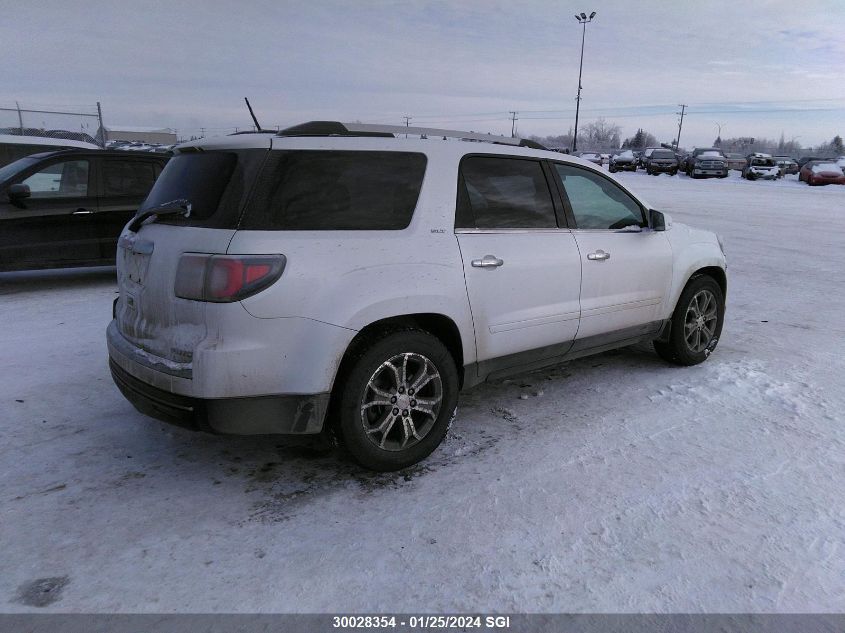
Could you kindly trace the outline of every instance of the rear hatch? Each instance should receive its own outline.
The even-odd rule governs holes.
[[[134,233],[125,227],[119,241],[117,256],[119,297],[114,311],[117,329],[127,341],[150,356],[150,362],[174,370],[188,370],[196,345],[207,336],[205,314],[208,303],[175,297],[174,289],[180,258],[185,253],[224,254],[236,230],[246,196],[266,155],[266,149],[240,149],[198,150],[191,148],[178,153],[170,160],[138,213],[159,207],[173,200],[188,200],[191,205],[190,216],[164,215],[152,217]]]

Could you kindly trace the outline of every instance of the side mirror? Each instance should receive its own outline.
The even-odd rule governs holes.
[[[653,231],[666,231],[666,224],[667,224],[665,215],[662,212],[652,209],[649,212],[649,225]]]
[[[8,189],[8,196],[13,202],[22,200],[31,196],[31,192],[30,187],[25,184],[19,183],[17,184],[12,184]]]

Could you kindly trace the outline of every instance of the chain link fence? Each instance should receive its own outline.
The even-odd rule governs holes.
[[[105,142],[100,103],[90,106],[51,106],[43,107],[31,104],[7,103],[0,102],[0,135],[50,138],[91,143],[100,147],[105,147]]]

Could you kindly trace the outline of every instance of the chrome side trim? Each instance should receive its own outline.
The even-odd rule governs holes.
[[[526,229],[504,228],[489,229],[469,228],[454,228],[455,234],[510,234],[533,233],[571,233],[570,228],[544,228]]]
[[[582,315],[577,311],[576,311],[513,322],[502,323],[489,326],[489,330],[492,334],[508,331],[541,325],[567,321],[578,319]]]
[[[582,318],[602,315],[624,310],[651,306],[656,305],[662,302],[662,297],[652,298],[597,307],[598,308],[582,309],[581,316]]]

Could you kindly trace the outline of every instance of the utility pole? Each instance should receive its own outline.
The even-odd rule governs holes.
[[[592,21],[596,14],[594,10],[589,17],[583,12],[579,15],[575,15],[577,21],[583,25],[582,34],[582,41],[580,58],[578,86],[576,101],[576,117],[572,151],[577,151],[577,136],[579,116],[582,85],[581,80],[582,76],[584,48],[586,24]]]
[[[683,109],[678,113],[680,116],[679,127],[679,131],[677,137],[675,145],[675,149],[677,150],[679,146],[684,115],[686,107],[689,107],[685,104],[678,104]]]
[[[517,116],[518,112],[516,111],[510,111],[509,112],[512,116],[511,115],[512,122],[512,126],[511,137],[515,139],[515,124],[516,120],[518,120]]]
[[[201,138],[204,138],[205,136],[205,127],[201,127],[200,130],[201,134]]]
[[[100,102],[98,100],[97,104],[97,109],[99,125],[100,129],[100,141],[103,148],[105,149],[106,145],[106,131],[104,127],[101,106]]]
[[[23,136],[24,134],[24,129],[21,110],[18,102],[16,100],[16,106],[18,114],[19,119],[20,135]]]
[[[405,121],[405,124],[406,128],[409,127],[410,119],[411,121],[412,117],[407,115],[403,117]],[[408,138],[407,132],[405,138]]]

